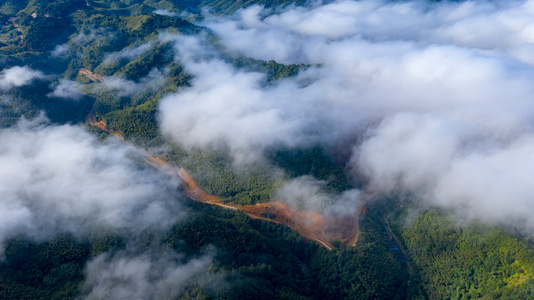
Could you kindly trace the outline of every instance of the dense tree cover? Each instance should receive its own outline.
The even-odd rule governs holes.
[[[220,14],[229,14],[234,12],[240,8],[256,4],[270,8],[294,3],[298,5],[307,2],[303,0],[255,0],[239,1],[217,0],[119,0],[115,1],[93,0],[57,0],[53,1],[43,0],[4,0],[0,2],[0,12],[10,15],[14,15],[22,11],[26,14],[30,14],[36,12],[44,14],[48,14],[55,17],[69,13],[77,9],[86,9],[98,13],[105,12],[116,15],[125,15],[123,16],[148,14],[157,9],[163,9],[177,12],[186,11],[189,13],[200,14],[202,7],[209,7],[214,12]]]
[[[172,47],[171,43],[159,43],[152,46],[145,54],[141,55],[128,63],[115,74],[120,75],[124,74],[125,77],[130,80],[137,80],[148,75],[150,71],[156,68],[162,69],[169,66],[174,60],[173,56]]]
[[[270,201],[282,183],[284,179],[270,164],[263,162],[259,162],[248,165],[246,168],[237,168],[232,165],[232,161],[228,154],[215,150],[204,150],[196,148],[187,151],[176,145],[167,153],[167,159],[174,162],[190,171],[192,176],[200,187],[204,189],[208,193],[219,196],[222,200],[243,205]]]
[[[185,20],[178,18],[151,13],[147,15],[129,16],[119,16],[106,14],[106,15],[94,17],[93,22],[98,22],[103,26],[110,27],[119,32],[125,33],[130,43],[139,39],[143,39],[162,30],[173,28],[182,33],[193,33],[198,32],[200,28]]]
[[[39,114],[39,109],[33,105],[31,102],[23,100],[19,98],[11,98],[6,96],[4,97],[0,97],[0,127],[9,127],[14,125],[23,117],[27,119],[31,119]]]
[[[173,247],[187,251],[195,251],[209,245],[215,245],[221,249],[226,249],[218,254],[214,269],[219,270],[238,270],[244,278],[237,277],[232,279],[222,293],[223,299],[248,299],[252,297],[262,299],[393,299],[400,282],[400,265],[380,238],[375,226],[366,226],[366,231],[355,247],[330,251],[310,243],[305,243],[297,233],[284,226],[248,218],[243,213],[199,203],[193,206],[203,207],[197,218],[191,222],[176,227],[165,240]]]
[[[258,5],[262,5],[268,8],[272,8],[293,3],[298,4],[302,4],[306,2],[305,0],[244,0],[233,1],[223,0],[189,0],[184,3],[190,3],[189,6],[192,7],[196,7],[199,9],[206,6],[210,7],[214,12],[222,14],[230,14],[241,8],[256,4]],[[182,1],[174,0],[172,2],[180,2]]]
[[[93,106],[94,111],[99,115],[104,116],[109,113],[122,110],[126,105],[127,106],[130,101],[130,99],[126,97],[119,97],[115,96],[112,92],[108,90],[104,90],[104,91],[98,94],[96,98],[95,102]]]
[[[69,19],[65,18],[60,19],[40,17],[27,24],[29,28],[24,40],[25,44],[32,50],[43,51],[52,50],[55,44],[60,44],[66,42],[66,38],[72,33],[74,28],[70,24]]]
[[[213,12],[221,14],[229,14],[235,12],[237,9],[255,4],[262,5],[269,8],[294,3],[299,4],[303,4],[305,0],[255,0],[239,1],[217,0],[122,0],[116,2],[114,9],[127,8],[130,10],[139,9],[139,7],[148,7],[152,9],[163,9],[173,11],[185,11],[192,13],[199,14],[202,8],[206,7],[210,7]],[[90,1],[98,5],[102,1]]]
[[[329,299],[348,299],[352,298],[367,299],[396,299],[401,299],[401,294],[397,292],[401,284],[400,280],[401,268],[399,263],[385,244],[378,233],[364,233],[360,234],[357,246],[332,252],[322,248],[313,256],[312,263],[312,270],[318,273],[318,285],[323,297]]]
[[[83,279],[83,268],[90,255],[90,247],[88,243],[79,242],[69,235],[61,235],[50,241],[41,243],[30,242],[23,238],[15,238],[5,243],[5,258],[0,264],[0,299],[74,299],[78,293],[79,285]]]
[[[231,58],[230,60],[235,67],[244,69],[250,71],[254,71],[258,72],[265,73],[269,82],[272,82],[278,79],[290,77],[296,75],[300,71],[305,69],[310,66],[301,64],[299,65],[294,64],[290,65],[279,64],[273,60],[268,61],[268,62],[240,56],[236,58]]]
[[[215,247],[216,254],[208,270],[223,280],[216,289],[206,289],[194,283],[186,285],[181,292],[181,299],[290,299],[392,299],[399,282],[399,266],[383,242],[379,242],[376,230],[366,232],[359,243],[353,248],[328,251],[311,242],[306,242],[294,231],[285,226],[251,219],[241,212],[190,201],[186,205],[196,216],[185,223],[177,224],[160,239],[149,232],[140,232],[134,242],[141,253],[155,247],[169,247],[185,255],[182,260],[187,261],[201,255],[206,249]],[[47,242],[32,242],[23,237],[10,239],[5,244],[5,259],[0,262],[0,299],[74,299],[81,291],[85,264],[91,259],[103,253],[116,252],[126,247],[126,237],[118,233],[100,232],[81,239],[68,234],[61,234]],[[131,248],[131,237],[127,245]]]
[[[29,0],[31,1],[26,1],[27,3],[23,10],[17,11],[18,15],[22,16],[21,13],[25,14],[29,14],[36,13],[38,17],[43,17],[44,15],[48,15],[48,17],[53,19],[64,18],[68,17],[68,15],[77,10],[82,10],[87,9],[86,0],[56,0],[52,1],[42,0]]]
[[[312,298],[317,295],[313,285],[313,276],[306,272],[307,251],[312,252],[316,250],[317,246],[304,243],[302,239],[293,231],[284,226],[252,220],[240,212],[194,203],[198,215],[193,221],[175,227],[166,238],[166,242],[173,247],[189,253],[194,253],[212,244],[219,249],[216,260],[211,269],[220,272],[227,272],[232,278],[222,292],[222,299],[248,299],[252,297],[260,299],[278,299],[283,298],[287,299]]]
[[[383,228],[381,220],[381,211],[371,203],[369,212],[360,220],[360,231],[357,243],[355,247],[340,248],[331,252],[323,248],[319,249],[313,256],[311,260],[311,270],[317,272],[318,283],[323,298],[334,299],[406,299],[406,282],[408,278],[401,253],[390,250],[387,239],[381,235]]]
[[[10,15],[14,15],[18,12],[25,8],[28,4],[30,0],[2,0],[4,1],[0,1],[0,10],[3,14]]]
[[[465,227],[459,227],[452,218],[448,217],[436,210],[430,210],[420,214],[413,223],[404,229],[403,235],[414,262],[420,270],[424,289],[430,299],[532,299],[534,295],[534,252],[530,246],[507,233],[502,229],[479,224],[472,224]]]
[[[277,151],[268,155],[270,163],[264,162],[258,162],[248,165],[244,169],[232,165],[232,160],[229,155],[215,149],[209,150],[195,148],[187,151],[176,144],[167,154],[167,159],[189,170],[196,183],[208,193],[221,197],[223,201],[229,201],[233,203],[246,205],[261,202],[266,202],[272,200],[279,188],[291,178],[305,175],[309,175],[326,182],[324,192],[331,193],[337,193],[345,191],[353,187],[344,171],[342,166],[334,162],[324,149],[318,148],[313,148],[294,150]]]
[[[86,8],[85,1],[81,0],[66,0],[54,1],[32,0],[28,2],[18,1],[26,5],[24,7],[20,6],[16,12],[11,12],[11,16],[16,14],[18,23],[22,31],[23,37],[20,41],[21,47],[26,47],[31,51],[45,51],[52,50],[55,45],[63,43],[67,41],[69,35],[73,33],[75,29],[72,23],[71,13],[77,10]],[[1,10],[8,14],[8,10]]]
[[[159,144],[162,142],[158,130],[156,116],[156,111],[157,99],[153,99],[145,104],[133,107],[128,107],[124,109],[111,112],[105,115],[105,119],[108,123],[110,128],[115,131],[121,132],[126,139],[136,139],[138,143],[149,143],[153,145]]]

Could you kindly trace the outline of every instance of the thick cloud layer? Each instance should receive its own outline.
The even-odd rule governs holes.
[[[0,130],[0,193],[0,244],[7,238],[22,234],[38,241],[47,239],[59,232],[70,232],[77,236],[83,236],[96,230],[119,230],[123,232],[133,232],[146,229],[166,229],[184,216],[179,201],[177,181],[150,168],[139,168],[143,158],[129,147],[117,141],[107,143],[97,142],[95,138],[77,126],[48,126],[44,123],[21,121],[17,126]]]
[[[534,202],[527,178],[533,176],[528,153],[534,153],[534,146],[530,142],[533,134],[534,106],[533,102],[534,54],[534,1],[478,1],[429,3],[424,1],[394,2],[369,0],[365,1],[339,1],[307,7],[292,7],[272,12],[257,6],[242,10],[230,18],[208,17],[203,24],[218,34],[225,48],[250,57],[289,64],[296,63],[316,64],[296,76],[267,85],[262,75],[236,69],[209,50],[202,37],[175,37],[177,58],[195,78],[191,87],[164,99],[160,107],[161,128],[164,133],[186,145],[206,147],[225,146],[238,158],[251,159],[259,157],[264,149],[281,145],[288,147],[319,143],[330,145],[342,145],[355,140],[352,163],[369,182],[369,188],[378,191],[407,190],[432,203],[448,207],[461,207],[464,215],[502,221],[512,217],[528,219],[534,212]]]
[[[265,86],[266,77],[262,74],[237,70],[231,65],[215,55],[206,45],[204,37],[187,37],[179,36],[175,37],[177,56],[186,71],[194,75],[191,88],[186,88],[179,93],[162,99],[160,103],[160,123],[163,133],[175,139],[185,146],[218,147],[228,148],[238,161],[248,161],[258,159],[264,149],[274,146],[300,146],[334,140],[338,132],[342,130],[343,126],[332,131],[335,120],[329,117],[338,113],[343,114],[332,100],[323,98],[324,92],[319,92],[313,87],[301,87],[315,78],[317,70],[312,70],[293,80],[282,80],[277,85]],[[318,111],[329,111],[331,115],[318,114]],[[351,123],[359,122],[359,118],[354,118]]]
[[[258,6],[242,10],[231,20],[214,18],[207,20],[204,24],[219,34],[224,40],[227,47],[243,52],[247,55],[266,60],[274,59],[279,62],[288,63],[302,62],[307,63],[321,63],[321,57],[314,57],[312,53],[314,45],[349,39],[356,40],[366,40],[378,44],[390,41],[409,41],[423,46],[436,45],[456,45],[462,47],[509,53],[516,57],[527,56],[528,50],[534,38],[532,19],[534,7],[532,1],[473,1],[432,3],[428,1],[395,2],[376,0],[338,1],[323,5],[319,2],[313,7],[293,7],[275,14],[269,14]]]

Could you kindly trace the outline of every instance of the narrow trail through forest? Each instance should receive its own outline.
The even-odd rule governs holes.
[[[313,212],[299,210],[277,201],[247,205],[239,205],[222,201],[219,197],[208,194],[198,187],[187,171],[182,168],[173,166],[161,158],[152,155],[146,151],[137,148],[143,155],[147,163],[157,168],[166,170],[175,176],[180,180],[184,193],[193,200],[231,209],[242,211],[253,219],[258,219],[285,225],[296,231],[304,238],[315,241],[329,250],[334,250],[331,240],[339,240],[346,246],[354,246],[357,242],[359,231],[359,215],[364,212],[365,208],[364,203],[359,207],[354,214],[343,216],[326,216]],[[129,144],[120,133],[110,130],[104,121],[97,121],[94,112],[86,117],[86,121],[92,125],[111,135],[119,137],[124,143]],[[369,195],[363,199],[373,197]]]

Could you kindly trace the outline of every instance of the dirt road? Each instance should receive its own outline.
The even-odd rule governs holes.
[[[275,201],[250,205],[240,205],[222,202],[220,198],[208,194],[201,189],[197,185],[185,169],[175,167],[164,160],[151,154],[144,150],[139,150],[145,157],[145,161],[156,168],[163,169],[169,172],[180,179],[181,185],[186,195],[193,200],[231,209],[242,211],[252,218],[286,225],[297,232],[305,238],[316,242],[330,250],[335,249],[330,241],[337,239],[347,246],[353,246],[357,241],[359,230],[359,216],[364,210],[363,204],[353,215],[338,217],[332,216],[326,217],[320,214],[314,212],[302,211],[279,202]],[[104,121],[97,121],[95,114],[90,114],[85,118],[91,125],[97,127],[111,135],[117,136],[127,143],[121,134],[110,130]]]

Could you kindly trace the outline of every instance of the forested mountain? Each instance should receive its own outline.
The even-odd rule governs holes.
[[[528,201],[516,202],[518,210],[501,208],[514,222],[502,219],[493,196],[522,197],[525,191],[504,193],[476,180],[490,206],[471,211],[471,193],[461,176],[475,174],[465,157],[507,175],[503,182],[514,176],[488,160],[506,150],[512,136],[520,136],[514,156],[528,155],[529,136],[523,136],[526,127],[507,135],[517,121],[512,113],[503,117],[506,128],[477,134],[480,126],[505,104],[476,116],[479,94],[453,90],[465,81],[483,90],[495,79],[514,78],[504,88],[517,90],[517,100],[529,92],[524,76],[531,75],[527,48],[515,49],[494,46],[489,39],[456,39],[455,26],[465,26],[459,19],[472,14],[503,9],[503,3],[478,7],[475,2],[315,1],[77,0],[0,0],[0,195],[0,299],[534,299],[534,257]],[[413,81],[437,87],[448,77],[444,90],[451,89],[451,101],[441,105],[442,94],[413,86]],[[457,177],[458,195],[435,176],[439,171]],[[415,26],[429,26],[435,31],[401,32],[411,13]],[[452,108],[467,94],[473,97],[462,111]],[[450,73],[444,58],[458,59]],[[396,15],[388,26],[379,13]],[[491,96],[506,93],[492,91],[480,93],[496,102]],[[491,55],[509,55],[501,65]],[[442,193],[456,201],[453,206],[438,196]],[[473,59],[475,72],[461,67]],[[454,29],[442,33],[441,21]],[[460,45],[479,54],[452,49]],[[434,103],[417,102],[418,97],[431,98]],[[365,52],[365,57],[344,59]],[[529,169],[520,178],[530,178]]]

